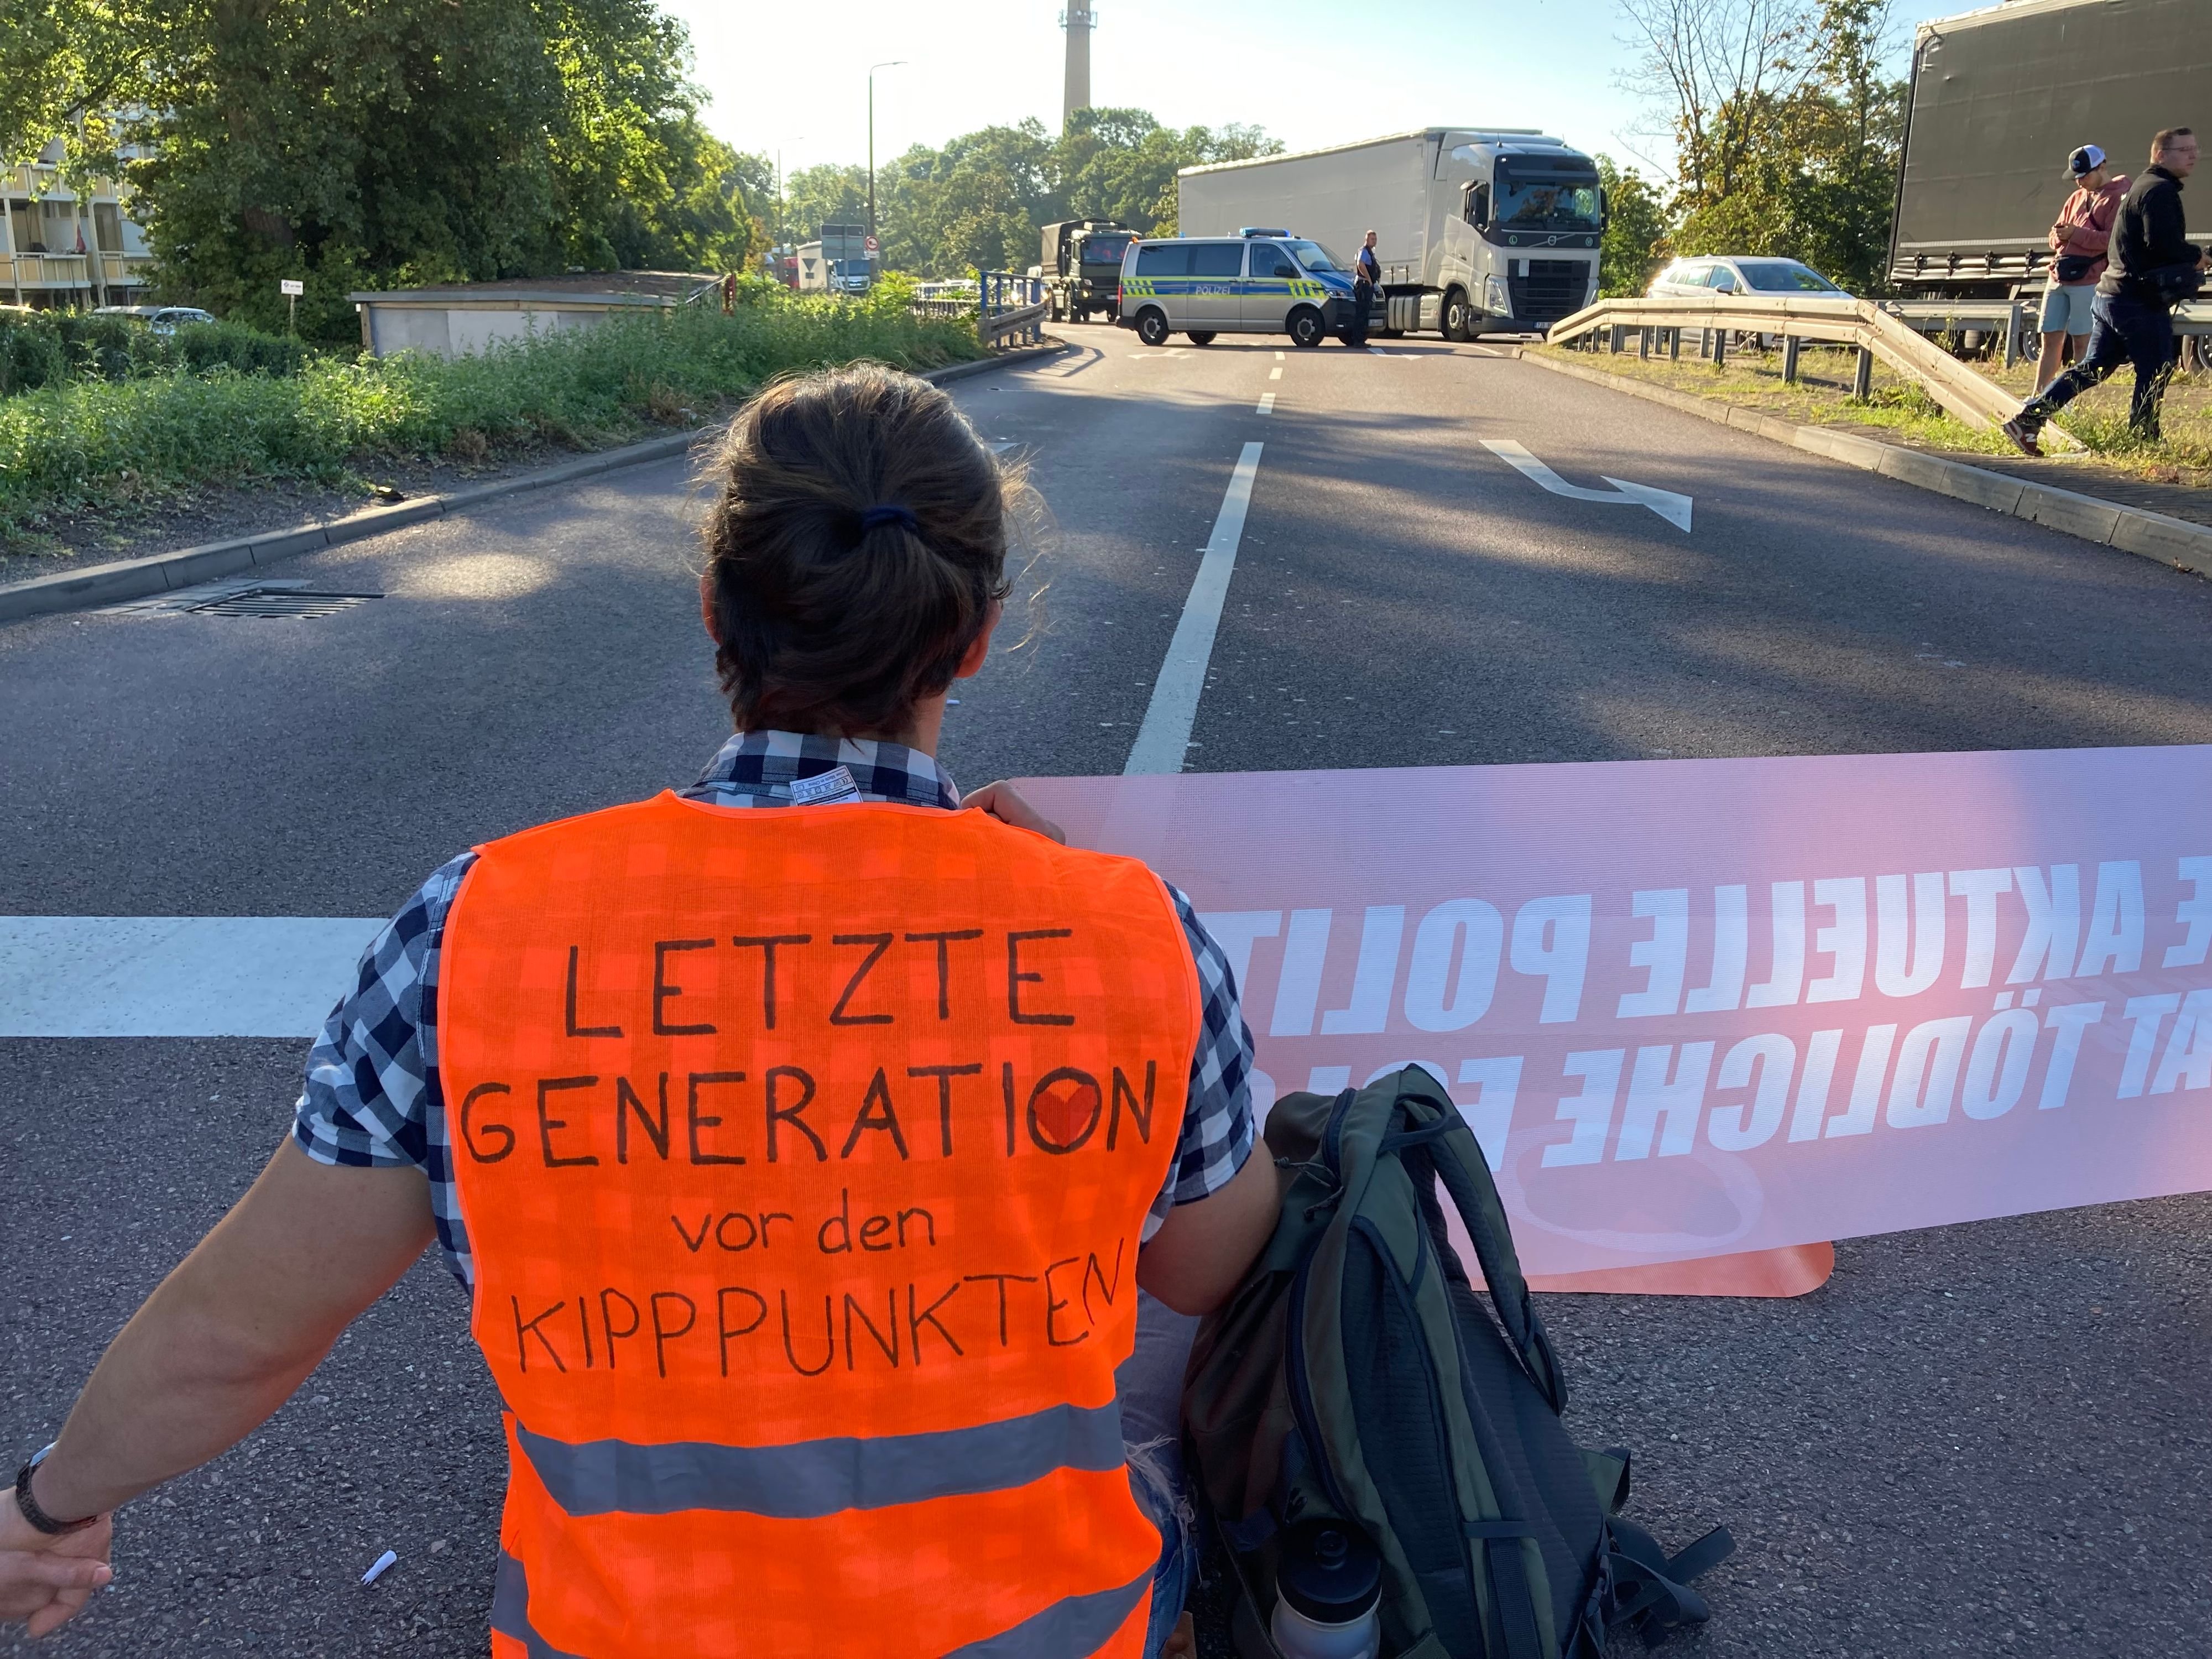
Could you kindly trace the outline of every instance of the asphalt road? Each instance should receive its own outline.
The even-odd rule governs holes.
[[[2212,741],[2212,586],[2150,564],[1487,354],[1419,340],[1298,352],[1275,340],[1151,353],[1111,329],[1074,328],[1079,353],[955,388],[980,430],[1026,458],[1047,518],[1001,648],[949,719],[945,757],[957,778],[1121,770],[1242,446],[1265,445],[1188,763],[1224,770]],[[2212,1649],[2211,1528],[2194,1487],[2212,1447],[2207,1200],[2185,1198],[1843,1243],[1832,1282],[1795,1303],[1551,1297],[1583,1438],[1638,1449],[1637,1516],[1676,1542],[1726,1520],[1742,1547],[1708,1583],[1717,1618],[1674,1651],[1777,1659],[1937,1654],[2199,1656]],[[507,830],[689,780],[727,730],[695,612],[686,470],[642,467],[301,560],[283,574],[386,598],[315,622],[79,615],[0,628],[0,911],[40,915],[377,915],[456,849]],[[491,1388],[468,1338],[464,1297],[426,1258],[246,1445],[125,1513],[114,1589],[44,1651],[59,1655],[482,1653],[502,1468]],[[268,1041],[0,1041],[0,1448],[28,1449],[49,1436],[106,1340],[246,1184],[286,1129],[305,1045]],[[1482,446],[1514,441],[1579,486],[1610,476],[1693,496],[1688,535],[1650,511],[1549,495]],[[356,1580],[387,1546],[401,1562],[371,1589]]]

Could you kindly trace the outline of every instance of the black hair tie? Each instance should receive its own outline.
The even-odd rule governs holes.
[[[920,526],[915,514],[907,507],[894,503],[870,507],[861,514],[860,528],[863,535],[887,526],[895,526],[910,533],[919,534]]]

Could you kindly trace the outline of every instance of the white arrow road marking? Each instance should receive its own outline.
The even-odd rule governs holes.
[[[1484,439],[1485,447],[1546,490],[1567,499],[1599,503],[1644,506],[1686,533],[1692,529],[1692,496],[1608,477],[1603,480],[1613,489],[1602,490],[1571,484],[1517,441]]]
[[[1124,770],[1125,775],[1180,773],[1182,769],[1214,641],[1233,570],[1263,445],[1249,441],[1243,449],[1156,684],[1152,698]]]
[[[359,954],[385,924],[382,919],[301,917],[0,917],[0,1037],[307,1037],[318,1035],[332,1006],[351,981]]]

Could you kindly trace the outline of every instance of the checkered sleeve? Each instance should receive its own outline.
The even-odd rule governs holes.
[[[1175,1206],[1204,1199],[1228,1183],[1250,1155],[1256,1133],[1249,1085],[1255,1059],[1255,1045],[1241,1010],[1234,975],[1224,952],[1206,930],[1188,896],[1172,885],[1167,887],[1193,955],[1200,984],[1202,1025],[1193,1058],[1188,1099],[1177,1152],[1167,1181],[1145,1224],[1144,1236],[1149,1239]]]
[[[295,1108],[295,1138],[307,1156],[325,1164],[353,1167],[418,1167],[428,1177],[440,1237],[449,1266],[467,1282],[466,1251],[455,1199],[436,1064],[434,994],[439,950],[447,910],[475,854],[465,853],[439,869],[372,940],[360,960],[356,986],[335,1006],[309,1056],[302,1092]]]

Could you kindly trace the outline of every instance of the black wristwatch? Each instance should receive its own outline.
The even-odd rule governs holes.
[[[49,1535],[61,1535],[76,1532],[92,1525],[98,1516],[89,1516],[72,1521],[59,1521],[46,1512],[32,1493],[32,1476],[54,1449],[52,1443],[35,1453],[19,1471],[15,1482],[15,1504],[26,1521],[39,1532]]]

